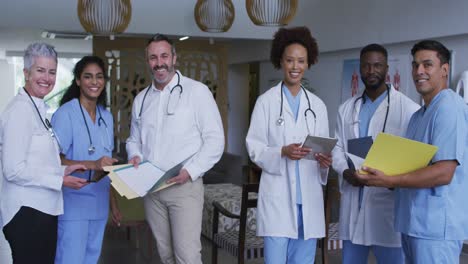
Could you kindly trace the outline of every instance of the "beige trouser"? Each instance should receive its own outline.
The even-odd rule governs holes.
[[[146,218],[150,226],[156,241],[159,254],[163,264],[201,264],[201,249],[202,249],[200,237],[201,233],[203,201],[204,201],[204,189],[201,177],[200,178],[193,182],[189,181],[181,185],[175,185],[161,191],[147,195],[144,199]]]

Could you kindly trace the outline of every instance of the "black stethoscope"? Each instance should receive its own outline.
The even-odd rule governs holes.
[[[387,118],[388,118],[390,102],[390,88],[387,84],[387,105],[383,128],[382,132],[384,133],[386,128]],[[354,113],[355,111],[356,113],[356,102],[360,100],[362,100],[362,104],[365,104],[365,90],[360,97],[356,98],[353,104]],[[352,123],[359,123],[359,121],[355,121]],[[356,115],[356,114],[357,113],[353,114]]]
[[[53,130],[53,128],[50,122],[47,118],[43,119],[38,108],[29,92],[23,87],[24,90],[30,99],[36,110],[38,115],[39,115],[41,122],[47,131],[50,133],[51,137],[55,138],[59,146],[59,149],[61,149],[60,141]]]
[[[78,103],[80,108],[83,119],[84,122],[86,127],[89,140],[88,154],[91,155],[95,153],[96,149],[96,148],[93,143],[88,124],[87,123],[82,106],[79,99],[78,98]],[[99,116],[98,120],[98,124],[99,128],[101,125],[101,121],[104,125],[106,130],[107,137],[108,135],[108,128],[107,124],[103,118],[102,117],[101,111],[99,107],[100,106],[96,106]]]
[[[176,70],[175,74],[176,73],[178,79],[177,84],[173,87],[171,88],[167,107],[167,113],[168,115],[172,115],[175,113],[175,109],[178,103],[183,92],[183,88],[180,84],[180,76],[178,72]],[[143,111],[145,100],[150,89],[152,84],[150,84],[147,89],[144,95],[141,105],[138,117],[136,118],[140,121],[141,117]],[[172,98],[173,91],[178,88],[179,88],[179,96],[177,97],[177,101],[173,101]]]
[[[305,119],[307,128],[309,135],[315,135],[316,121],[316,115],[314,111],[312,110],[309,97],[307,93],[305,88],[301,85],[301,89],[302,89],[306,97],[308,105],[308,107],[304,112]],[[283,87],[284,83],[282,81],[281,83],[281,87],[280,91],[281,95],[281,100],[280,113],[279,117],[276,122],[277,126],[283,126],[284,124],[283,111]],[[308,118],[308,112],[309,112],[313,115],[314,119],[314,134],[311,134],[310,132]]]

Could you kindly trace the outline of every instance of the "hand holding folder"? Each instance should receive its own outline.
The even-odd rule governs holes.
[[[111,166],[105,168],[106,171],[110,171],[109,176],[111,179],[111,184],[121,196],[125,196],[127,199],[131,199],[144,196],[149,193],[158,191],[174,185],[176,183],[167,184],[166,181],[171,178],[177,176],[182,168],[183,163],[178,164],[169,170],[165,171],[147,161],[145,161],[140,163],[137,169],[131,164]]]
[[[379,133],[369,151],[362,166],[379,170],[389,176],[397,175],[417,170],[427,166],[436,152],[438,148],[435,146],[412,140],[384,133]]]

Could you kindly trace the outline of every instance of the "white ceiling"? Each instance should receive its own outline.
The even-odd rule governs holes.
[[[410,0],[298,0],[299,4],[296,15],[289,26],[306,25],[311,29],[312,33],[318,40],[321,52],[358,48],[372,42],[385,44],[412,41],[420,39],[467,34],[468,17],[465,13],[468,8],[468,1],[464,0]],[[132,0],[132,20],[125,33],[132,34],[148,34],[163,33],[168,35],[235,39],[266,40],[270,40],[277,28],[255,26],[248,17],[245,6],[245,0],[232,0],[235,8],[235,18],[231,29],[225,33],[209,33],[203,32],[197,27],[193,16],[196,0]],[[84,33],[77,16],[77,0],[0,0],[0,28],[14,31],[18,29],[80,32]],[[239,47],[245,50],[245,46]]]
[[[271,39],[273,34],[278,29],[274,27],[260,27],[253,24],[248,17],[245,6],[245,0],[233,0],[235,11],[235,17],[234,22],[230,30],[225,33],[210,33],[202,32],[197,26],[194,19],[194,12],[195,0],[134,0],[132,3],[132,19],[125,33],[136,34],[148,34],[161,33],[181,36],[186,35],[204,37],[247,39]],[[53,31],[84,32],[77,16],[77,0],[0,0],[0,27],[7,27],[11,29],[35,29]],[[298,16],[307,4],[314,1],[306,0],[304,1],[299,1]]]

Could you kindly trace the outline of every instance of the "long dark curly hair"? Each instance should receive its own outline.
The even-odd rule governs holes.
[[[317,62],[318,54],[319,53],[317,41],[312,36],[310,30],[306,27],[295,27],[291,28],[281,28],[274,34],[274,38],[272,42],[270,57],[270,60],[276,69],[281,69],[281,59],[286,48],[288,46],[292,44],[299,44],[306,48],[307,52],[308,60],[308,68]]]
[[[94,64],[98,65],[101,69],[104,75],[105,80],[108,80],[107,72],[103,60],[97,56],[86,56],[76,63],[73,71],[74,77],[70,85],[67,89],[62,98],[60,102],[60,106],[75,98],[79,98],[80,94],[80,88],[75,81],[80,78],[85,68],[90,64]],[[97,100],[97,104],[106,107],[106,97],[107,99],[106,89],[103,89]]]

